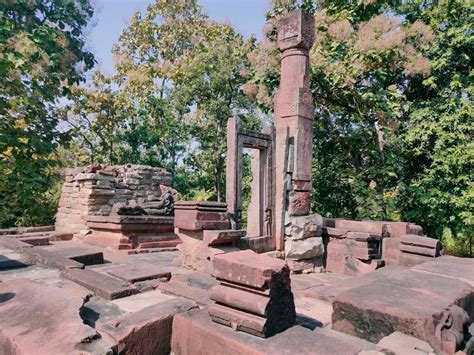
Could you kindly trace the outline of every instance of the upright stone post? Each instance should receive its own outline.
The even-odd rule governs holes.
[[[281,76],[280,87],[275,98],[276,162],[276,204],[275,208],[276,228],[275,235],[277,250],[284,250],[284,239],[285,219],[286,215],[293,216],[309,215],[310,207],[311,173],[312,167],[312,137],[314,113],[313,99],[310,87],[309,58],[309,51],[314,42],[314,17],[299,10],[289,14],[281,20],[278,26],[278,36],[277,41],[278,47],[281,52]]]

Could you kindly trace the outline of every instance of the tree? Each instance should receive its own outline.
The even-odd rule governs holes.
[[[472,241],[474,233],[474,184],[472,171],[474,170],[473,118],[473,60],[474,38],[472,27],[474,12],[471,6],[462,1],[450,1],[437,4],[431,3],[420,6],[413,4],[407,4],[399,9],[409,22],[415,23],[421,20],[429,25],[437,34],[436,39],[426,50],[425,54],[430,60],[433,69],[430,76],[424,80],[412,81],[406,91],[407,98],[412,102],[397,136],[397,141],[404,164],[404,169],[398,186],[399,190],[398,199],[402,217],[422,223],[431,235],[443,236],[443,242],[451,251],[461,255],[472,255]]]
[[[328,216],[398,220],[402,219],[420,223],[431,236],[451,235],[459,253],[465,253],[472,243],[473,226],[472,202],[472,62],[473,36],[472,29],[473,9],[463,1],[436,2],[364,1],[283,1],[277,0],[268,15],[267,36],[253,53],[250,85],[260,104],[268,107],[269,100],[278,84],[278,69],[274,41],[276,33],[275,24],[284,13],[296,8],[303,8],[314,13],[316,20],[316,42],[310,53],[313,96],[317,109],[314,129],[313,204],[318,212]]]
[[[51,177],[56,160],[53,155],[60,142],[66,138],[58,129],[59,119],[51,114],[51,108],[55,101],[68,93],[70,85],[80,82],[83,78],[82,71],[92,67],[94,63],[93,55],[85,50],[82,31],[93,14],[93,10],[88,0],[64,1],[53,1],[39,0],[33,1],[2,1],[0,5],[0,197],[2,203],[0,210],[0,226],[10,226],[16,224],[33,224],[50,223],[55,212],[54,203],[45,202],[45,194],[51,184]]]
[[[201,174],[202,178],[199,189],[213,189],[211,198],[222,199],[225,164],[225,136],[227,119],[234,114],[252,114],[252,105],[240,89],[245,80],[242,74],[248,65],[246,55],[253,43],[253,39],[247,42],[229,26],[212,22],[195,0],[158,0],[149,6],[145,14],[137,13],[123,32],[114,50],[118,75],[117,82],[120,86],[121,97],[132,106],[139,106],[147,112],[161,138],[168,157],[168,166],[175,176],[180,161],[189,165],[184,169],[180,169],[181,173],[187,174],[191,171]],[[183,144],[192,137],[187,146],[192,153],[183,154]],[[149,105],[160,101],[160,110],[155,110]]]

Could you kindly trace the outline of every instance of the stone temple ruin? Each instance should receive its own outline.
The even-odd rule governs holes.
[[[228,148],[226,202],[180,201],[178,192],[172,188],[171,175],[162,169],[143,166],[92,166],[76,169],[67,169],[55,226],[0,230],[0,354],[363,354],[474,354],[474,260],[444,256],[439,241],[425,236],[420,226],[406,222],[360,221],[324,217],[310,212],[313,108],[313,99],[309,84],[308,54],[314,40],[314,18],[298,10],[283,18],[278,27],[278,47],[281,52],[281,84],[275,98],[275,123],[259,133],[241,127],[236,117],[228,120],[227,143]],[[244,149],[251,149],[253,182],[247,229],[243,224],[242,183]]]

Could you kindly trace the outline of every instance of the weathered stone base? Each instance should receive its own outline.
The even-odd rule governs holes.
[[[435,328],[443,311],[449,306],[455,304],[465,309],[468,314],[473,314],[474,298],[473,288],[468,283],[448,277],[433,274],[428,277],[426,273],[409,269],[396,274],[392,274],[390,278],[380,278],[370,283],[353,288],[336,296],[333,305],[333,329],[347,333],[376,343],[396,330],[426,341],[436,349],[440,349],[440,345],[435,337]]]
[[[212,354],[240,355],[245,354],[318,354],[357,354],[362,350],[357,344],[344,340],[309,330],[300,326],[294,326],[281,333],[265,339],[234,331],[217,323],[212,322],[208,315],[207,309],[201,309],[175,315],[173,323],[172,348],[173,353],[177,355]]]
[[[157,216],[118,216],[91,216],[85,217],[88,227],[92,232],[81,237],[84,242],[98,246],[108,248],[114,250],[134,250],[164,248],[176,247],[180,242],[178,236],[173,233],[173,217]]]

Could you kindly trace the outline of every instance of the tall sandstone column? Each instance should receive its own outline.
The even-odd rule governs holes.
[[[311,173],[312,167],[312,141],[314,110],[312,94],[310,88],[309,57],[309,51],[314,42],[314,17],[299,10],[291,13],[282,19],[278,25],[278,36],[277,41],[278,47],[281,52],[281,77],[280,86],[275,98],[276,159],[276,204],[275,208],[276,228],[275,234],[277,250],[284,250],[284,239],[285,217],[290,216],[299,216],[309,214],[310,208]]]

